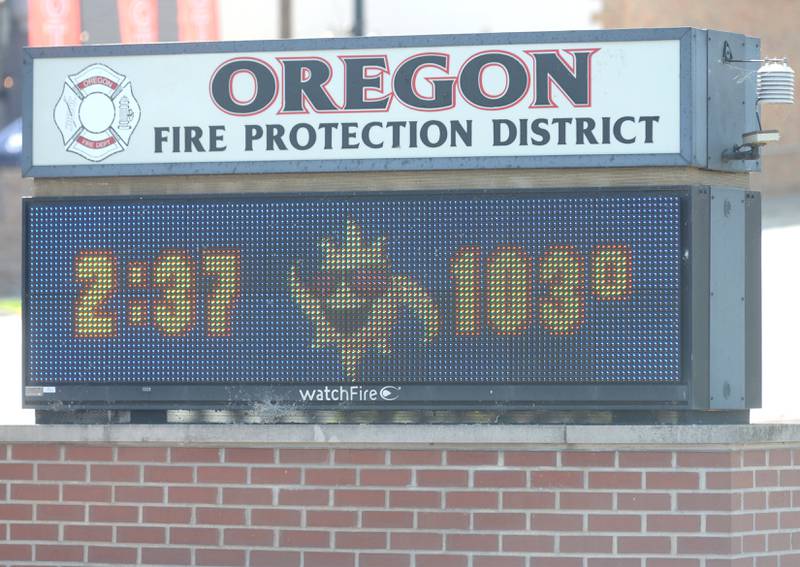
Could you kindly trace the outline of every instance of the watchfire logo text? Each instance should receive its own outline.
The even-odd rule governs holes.
[[[364,402],[387,401],[395,401],[400,397],[401,387],[394,386],[374,387],[365,387],[357,385],[351,385],[349,386],[342,386],[326,387],[311,389],[300,389],[299,392],[301,400],[305,402]]]

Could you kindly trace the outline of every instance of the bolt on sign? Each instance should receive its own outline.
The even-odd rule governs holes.
[[[352,191],[336,193],[35,198],[24,201],[25,403],[33,407],[213,407],[273,403],[317,407],[525,407],[659,409],[745,409],[758,403],[757,353],[751,344],[758,313],[758,194],[703,186],[473,191],[365,191],[354,174]],[[564,167],[708,166],[709,147],[727,142],[709,134],[706,66],[715,64],[702,30],[673,29],[549,34],[522,34],[42,49],[27,50],[26,174],[44,177],[105,177],[141,175],[451,169]],[[731,81],[728,90],[754,93],[754,84]]]
[[[520,34],[205,44],[192,45],[96,46],[67,50],[34,49],[26,52],[27,79],[33,93],[26,150],[25,174],[36,176],[411,169],[443,169],[459,167],[537,167],[602,165],[680,165],[692,161],[687,109],[692,84],[688,68],[691,33],[686,30],[605,33]]]

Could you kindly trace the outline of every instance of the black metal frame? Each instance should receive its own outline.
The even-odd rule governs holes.
[[[299,389],[310,387],[322,387],[326,384],[299,384],[285,385],[243,383],[225,385],[201,383],[172,384],[88,383],[55,384],[30,382],[28,361],[29,329],[28,295],[30,274],[28,267],[28,237],[31,206],[35,203],[54,203],[77,200],[141,202],[210,199],[308,199],[433,198],[457,194],[451,191],[374,193],[370,192],[285,194],[213,195],[138,197],[125,196],[76,198],[72,197],[35,198],[23,200],[23,407],[54,411],[93,409],[120,410],[213,409],[251,409],[271,413],[286,408],[309,410],[462,410],[473,409],[491,411],[523,410],[675,410],[708,409],[708,327],[709,187],[665,186],[577,190],[553,189],[520,191],[458,192],[457,196],[554,194],[587,195],[637,193],[673,194],[681,196],[681,248],[684,253],[681,269],[681,382],[672,384],[620,384],[598,383],[560,384],[399,384],[402,389],[402,398],[392,401],[368,402],[305,402],[300,400]],[[388,384],[363,383],[358,386],[382,388]],[[331,387],[350,386],[349,384],[327,384]]]

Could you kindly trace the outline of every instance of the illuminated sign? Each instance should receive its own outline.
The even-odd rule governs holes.
[[[623,402],[690,404],[694,364],[702,358],[691,334],[701,310],[691,289],[702,275],[702,225],[688,226],[710,202],[707,188],[626,191],[329,195],[28,199],[25,203],[26,241],[25,352],[26,402],[35,405],[55,400],[91,406],[106,403],[188,406],[284,402],[314,404],[426,404],[448,402],[550,403]]]
[[[40,177],[257,172],[524,167],[577,167],[692,164],[694,139],[702,125],[692,123],[693,91],[705,88],[706,79],[696,84],[692,71],[693,29],[672,29],[387,38],[368,38],[301,41],[146,45],[27,50],[26,81],[32,99],[25,112],[25,174]]]

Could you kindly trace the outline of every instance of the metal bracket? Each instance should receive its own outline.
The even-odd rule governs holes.
[[[727,64],[732,63],[762,63],[773,60],[778,61],[786,61],[786,58],[764,59],[734,59],[732,51],[729,43],[726,39],[723,44],[722,62]]]
[[[732,51],[729,43],[726,39],[723,44],[723,52],[722,59],[724,63],[730,63],[734,61]]]
[[[780,140],[780,134],[778,130],[757,130],[759,131],[749,132],[742,135],[743,144],[734,146],[733,151],[729,150],[724,151],[722,157],[723,161],[740,160],[756,160],[760,158],[760,151],[761,147],[771,142],[776,142]]]
[[[742,144],[734,146],[732,150],[725,150],[722,155],[722,160],[725,162],[741,160],[756,160],[760,159],[760,145],[752,144]]]

